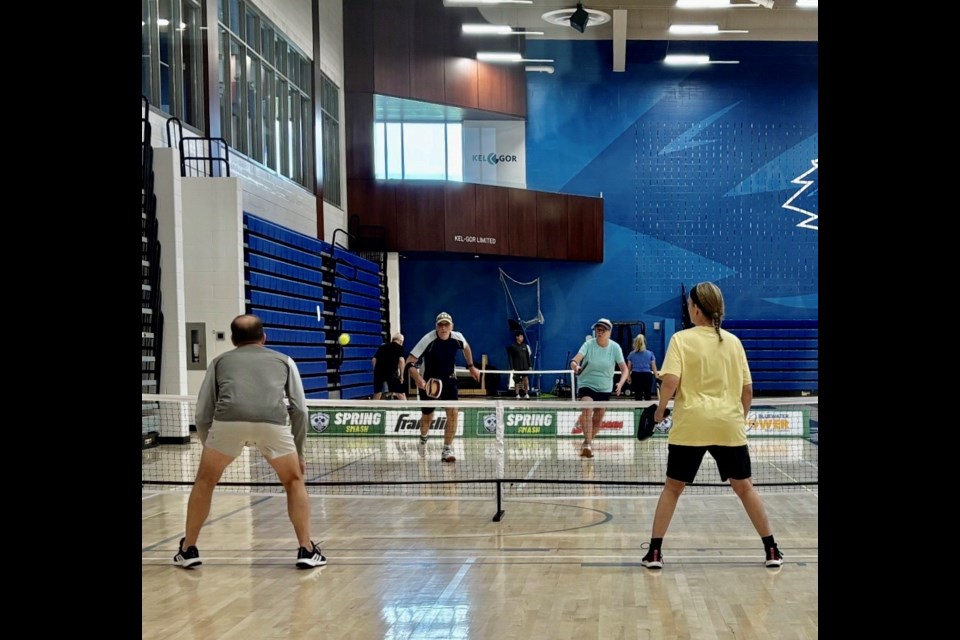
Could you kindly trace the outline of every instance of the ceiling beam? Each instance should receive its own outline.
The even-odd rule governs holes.
[[[613,72],[625,72],[625,67],[626,35],[627,33],[627,10],[623,9],[616,9],[612,11],[613,33]]]

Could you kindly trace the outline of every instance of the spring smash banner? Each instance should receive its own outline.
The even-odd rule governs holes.
[[[345,436],[386,435],[390,436],[419,435],[420,410],[364,410],[352,409],[311,409],[309,414],[310,436],[334,435]],[[514,437],[581,436],[582,428],[577,424],[582,410],[531,409],[504,409],[504,432],[506,436]],[[748,412],[746,423],[747,437],[778,436],[808,437],[809,433],[809,409],[804,406],[787,410],[759,409]],[[495,437],[497,426],[496,413],[491,409],[466,408],[461,410],[456,432],[458,436],[477,437]],[[607,410],[598,437],[634,437],[642,408],[621,410]],[[447,420],[444,410],[438,409],[432,416],[430,432],[443,434]],[[655,431],[654,436],[664,437],[667,433]]]

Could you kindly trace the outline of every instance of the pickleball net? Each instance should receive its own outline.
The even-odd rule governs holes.
[[[481,498],[500,500],[513,497],[658,496],[665,480],[668,424],[659,425],[652,438],[639,442],[634,435],[641,411],[652,402],[613,401],[592,404],[592,408],[607,408],[599,434],[593,441],[593,458],[581,458],[582,429],[578,421],[584,404],[568,400],[531,401],[480,399],[455,402],[310,400],[308,433],[305,450],[307,488],[312,495]],[[757,398],[746,421],[754,483],[761,492],[816,491],[818,484],[818,398]],[[142,488],[188,490],[194,481],[202,447],[192,427],[196,398],[188,396],[142,395],[143,424],[158,432],[160,446],[142,450]],[[254,447],[248,447],[224,472],[218,491],[261,493],[282,493],[282,488],[272,468]],[[729,494],[729,485],[721,481],[712,458],[707,454],[695,481],[685,491],[694,494]],[[460,412],[454,445],[455,463],[440,462],[443,434],[448,418],[442,407],[454,404]],[[421,407],[434,406],[427,446],[419,446]]]

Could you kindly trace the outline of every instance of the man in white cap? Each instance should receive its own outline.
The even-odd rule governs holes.
[[[592,325],[596,337],[587,339],[571,362],[572,368],[579,375],[577,395],[580,402],[608,402],[614,387],[613,382],[614,365],[619,366],[621,373],[615,389],[616,395],[620,395],[629,374],[620,344],[610,340],[612,322],[605,318],[601,318]],[[583,410],[577,423],[583,427],[584,441],[581,450],[581,457],[593,458],[592,440],[598,435],[606,408],[588,409]]]
[[[479,382],[480,372],[473,363],[472,351],[464,336],[459,332],[453,330],[453,320],[451,315],[442,311],[436,318],[436,328],[425,335],[411,350],[407,360],[406,368],[419,389],[421,400],[432,400],[425,394],[426,380],[436,378],[442,381],[442,391],[439,400],[457,400],[459,396],[455,371],[456,355],[462,350],[472,377]],[[444,444],[441,457],[442,462],[456,462],[452,444],[457,430],[459,410],[455,408],[445,408],[447,419],[444,435]],[[419,453],[425,454],[430,425],[435,408],[430,407],[421,409]],[[423,376],[414,366],[422,357],[424,361]]]

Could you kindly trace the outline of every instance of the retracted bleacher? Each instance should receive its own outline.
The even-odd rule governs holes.
[[[818,319],[806,320],[755,320],[723,321],[723,327],[739,337],[745,349],[753,380],[754,394],[764,396],[818,395]]]
[[[292,357],[298,365],[308,398],[327,399],[332,392],[345,399],[362,397],[372,393],[372,369],[370,361],[383,338],[381,327],[385,311],[380,296],[380,277],[376,265],[341,248],[246,213],[244,213],[244,233],[248,312],[261,316],[267,332],[268,346]],[[342,348],[335,339],[343,332],[351,334],[351,343]]]
[[[341,399],[352,399],[371,395],[373,380],[371,360],[384,340],[383,328],[386,311],[381,292],[381,276],[379,266],[334,244],[330,254],[334,272],[334,282],[338,297],[337,316],[338,323],[337,334],[345,332],[351,335],[351,342],[343,348],[339,370]]]

